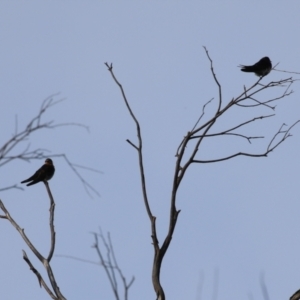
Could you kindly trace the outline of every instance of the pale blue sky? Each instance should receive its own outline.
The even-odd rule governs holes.
[[[140,2],[132,1],[0,1],[0,52],[1,146],[14,132],[16,114],[20,129],[37,113],[43,99],[57,92],[67,100],[49,111],[48,119],[58,122],[80,122],[90,127],[90,134],[80,128],[63,128],[38,133],[31,138],[31,147],[49,148],[53,153],[66,153],[72,162],[102,170],[103,174],[81,173],[102,194],[100,198],[89,198],[79,181],[62,159],[55,158],[56,173],[50,184],[56,203],[55,227],[57,234],[56,255],[70,255],[97,261],[97,255],[91,246],[94,242],[91,232],[100,228],[111,233],[118,261],[128,279],[133,275],[137,278],[129,292],[130,300],[155,299],[151,281],[152,250],[149,221],[142,200],[136,152],[125,140],[136,140],[135,127],[127,112],[119,91],[103,63],[112,61],[116,76],[123,85],[133,109],[140,121],[144,140],[144,157],[150,204],[157,219],[158,234],[161,244],[167,231],[171,184],[178,144],[200,115],[204,103],[218,94],[210,72],[209,64],[202,46],[206,46],[214,62],[215,71],[223,88],[224,103],[258,80],[254,75],[240,72],[238,65],[254,63],[264,56],[269,56],[274,64],[280,62],[279,69],[300,72],[298,31],[300,3],[296,2],[256,2],[251,4],[238,1],[188,1]],[[258,276],[263,272],[271,299],[287,299],[300,287],[299,274],[299,169],[300,127],[292,129],[293,136],[267,157],[258,159],[241,157],[218,164],[194,165],[188,171],[179,191],[177,206],[181,211],[171,245],[163,263],[161,277],[167,299],[178,300],[196,300],[211,299],[215,268],[219,270],[218,300],[247,299],[250,293],[254,299],[262,299]],[[0,275],[1,298],[11,300],[20,299],[43,300],[49,298],[23,260],[21,249],[25,249],[37,268],[45,273],[13,227],[6,220],[1,220]],[[43,184],[38,184],[23,191],[15,190],[1,193],[0,197],[13,216],[44,255],[49,250],[48,201]],[[104,271],[100,267],[54,256],[52,266],[61,290],[67,299],[114,299]],[[247,133],[270,136],[276,132],[283,122],[290,125],[300,118],[299,87],[297,82],[293,88],[295,93],[277,104],[275,118],[258,122],[246,129]],[[256,141],[250,148],[245,140],[220,138],[206,145],[199,153],[206,158],[219,157],[237,151],[259,152],[268,141]],[[20,182],[42,165],[42,160],[29,163],[18,161],[1,168],[1,187]],[[221,128],[253,116],[255,111],[236,109],[220,120],[216,127]],[[262,80],[266,82],[287,77],[284,73],[273,72]],[[202,273],[204,277],[202,296],[197,293]],[[207,115],[213,112],[214,103],[207,109]],[[270,113],[262,108],[257,114]]]

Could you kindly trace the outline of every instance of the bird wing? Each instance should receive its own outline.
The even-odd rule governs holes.
[[[44,165],[33,174],[35,175],[33,175],[29,178],[21,182],[21,183],[25,183],[31,181],[33,181],[37,182],[45,179],[47,172],[48,166],[46,165]]]
[[[22,181],[21,182],[21,183],[25,183],[31,181],[35,179],[39,173],[39,170],[35,172],[34,175],[33,175],[27,179]]]

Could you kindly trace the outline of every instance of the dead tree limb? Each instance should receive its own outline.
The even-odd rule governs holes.
[[[82,124],[73,122],[69,123],[56,123],[52,120],[48,121],[44,120],[45,116],[49,109],[65,100],[65,99],[54,100],[60,94],[53,94],[45,99],[42,103],[38,113],[25,125],[23,129],[19,129],[18,118],[16,117],[14,133],[12,135],[0,148],[0,167],[1,167],[17,159],[29,162],[30,161],[36,159],[44,159],[48,157],[63,157],[69,166],[79,179],[83,185],[86,192],[91,196],[91,192],[99,196],[100,196],[96,189],[85,180],[78,170],[80,168],[84,168],[90,171],[101,173],[100,171],[73,163],[68,158],[66,154],[59,154],[49,155],[49,150],[42,148],[31,149],[31,145],[29,140],[34,133],[42,130],[53,129],[58,127],[73,126],[81,127],[88,131],[90,131],[88,127]],[[24,189],[17,184],[13,184],[6,187],[0,188],[0,191],[8,190],[13,188],[22,190]],[[22,147],[20,151],[18,147]]]
[[[144,204],[151,224],[151,234],[154,251],[154,257],[152,271],[152,282],[158,300],[165,300],[165,294],[160,281],[160,272],[163,259],[170,245],[176,225],[177,219],[180,212],[176,207],[177,192],[187,170],[192,164],[209,163],[213,163],[231,159],[238,156],[259,157],[265,157],[291,136],[290,131],[300,120],[294,122],[291,126],[281,125],[278,131],[271,137],[267,143],[266,148],[259,153],[237,151],[228,156],[214,157],[210,159],[200,159],[198,152],[199,148],[205,140],[225,135],[245,139],[251,144],[251,140],[266,138],[258,134],[250,136],[237,132],[249,124],[261,120],[266,120],[275,116],[274,111],[276,107],[270,104],[289,96],[294,92],[291,89],[292,84],[297,80],[291,77],[267,83],[263,83],[265,77],[261,77],[252,85],[248,88],[244,87],[242,92],[237,96],[228,101],[223,100],[222,86],[218,80],[213,66],[213,62],[205,46],[204,49],[210,64],[210,68],[213,79],[217,87],[217,107],[211,118],[207,121],[201,123],[207,105],[211,103],[213,99],[210,100],[203,106],[202,113],[192,128],[186,135],[180,143],[176,153],[176,158],[170,203],[169,226],[167,234],[161,246],[159,244],[156,228],[156,219],[151,210],[146,187],[146,182],[143,158],[143,145],[141,129],[138,119],[133,112],[131,108],[123,87],[114,74],[112,64],[105,63],[113,79],[119,88],[126,106],[136,126],[137,136],[137,143],[127,140],[128,143],[137,151]],[[232,107],[238,107],[241,109],[247,109],[255,107],[264,107],[273,111],[269,115],[261,114],[237,124],[230,128],[219,131],[213,131],[216,120],[227,113]],[[275,89],[278,94],[276,97],[265,98],[267,94],[262,95],[262,92],[270,89]],[[190,152],[185,153],[189,145]],[[283,88],[283,91],[278,90]]]
[[[19,226],[16,221],[12,218],[10,214],[5,207],[2,201],[0,199],[0,209],[5,213],[0,217],[3,219],[7,219],[19,233],[25,242],[33,253],[39,260],[45,268],[47,272],[49,280],[53,290],[47,285],[42,276],[35,267],[34,267],[24,249],[23,251],[23,259],[25,260],[29,267],[37,277],[40,286],[44,287],[46,291],[52,299],[60,300],[64,300],[66,299],[62,294],[55,279],[50,263],[51,259],[52,259],[55,247],[55,240],[54,217],[54,213],[55,203],[50,189],[47,181],[44,182],[50,201],[50,207],[49,211],[50,213],[49,220],[50,234],[51,240],[49,253],[47,259],[42,255],[31,242],[25,233],[24,229]]]

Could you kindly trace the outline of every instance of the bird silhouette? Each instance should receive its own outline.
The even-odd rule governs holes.
[[[258,61],[258,62],[251,66],[240,65],[241,69],[241,71],[246,72],[253,72],[258,76],[262,77],[265,76],[270,73],[270,72],[272,68],[272,64],[269,58],[270,57],[263,57],[263,58]]]
[[[296,291],[290,298],[290,300],[299,300],[300,298],[300,290]]]
[[[34,173],[35,174],[20,183],[24,183],[31,182],[26,185],[29,186],[35,184],[42,181],[44,182],[49,180],[53,177],[55,170],[53,163],[53,161],[49,158],[48,157],[45,161],[44,165]]]

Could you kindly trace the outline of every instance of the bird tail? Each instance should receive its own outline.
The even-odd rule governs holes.
[[[29,183],[28,182],[27,186],[30,186],[35,184],[39,182],[40,181],[33,181]]]
[[[246,72],[255,72],[255,70],[253,66],[247,66],[241,65],[240,68],[241,66],[241,71]]]
[[[31,181],[33,179],[29,178],[28,179],[21,181],[21,183],[25,183]]]

